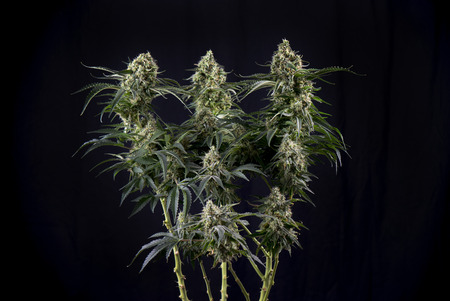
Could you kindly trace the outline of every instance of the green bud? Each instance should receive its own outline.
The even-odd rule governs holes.
[[[287,171],[293,170],[295,168],[301,171],[306,171],[307,165],[306,155],[304,150],[299,139],[294,140],[287,134],[283,139],[281,144],[279,148],[279,152],[281,153],[280,159],[283,169]]]
[[[208,50],[206,54],[201,59],[198,64],[195,72],[191,79],[194,84],[199,86],[203,88],[210,87],[219,87],[226,82],[226,73],[223,68],[216,62],[212,51]]]
[[[302,69],[302,63],[301,56],[295,53],[290,46],[289,41],[284,39],[278,46],[278,50],[274,54],[272,58],[271,67],[271,73],[285,80],[290,81],[293,76],[297,70]]]
[[[205,155],[203,161],[203,168],[207,169],[213,172],[214,171],[215,171],[220,163],[220,159],[221,159],[219,152],[216,149],[214,145],[210,147],[210,149]]]
[[[226,73],[222,67],[215,60],[212,52],[210,49],[201,59],[198,64],[194,74],[191,79],[198,93],[198,94],[194,99],[194,103],[197,111],[207,108],[216,116],[222,112],[228,110],[232,104],[232,99],[230,93],[222,87],[226,81]]]

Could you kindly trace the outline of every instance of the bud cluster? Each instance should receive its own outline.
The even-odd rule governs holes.
[[[227,82],[227,74],[222,66],[217,63],[210,49],[197,63],[189,85],[181,85],[177,81],[158,77],[158,66],[150,53],[142,53],[130,62],[125,71],[116,71],[100,67],[95,68],[113,73],[104,77],[120,81],[113,84],[95,83],[82,90],[90,89],[84,109],[94,96],[112,96],[101,113],[109,112],[121,118],[121,122],[101,132],[105,135],[87,142],[90,151],[101,146],[120,146],[122,151],[103,163],[114,162],[106,170],[114,171],[114,176],[123,171],[129,171],[129,181],[123,188],[122,201],[131,195],[141,194],[132,201],[136,203],[132,215],[149,205],[153,210],[160,203],[164,213],[167,232],[154,234],[153,241],[143,246],[139,254],[144,250],[151,249],[142,267],[164,250],[167,259],[172,252],[175,258],[175,270],[182,300],[188,301],[182,271],[180,253],[194,261],[199,259],[210,299],[210,288],[201,257],[212,256],[215,265],[222,262],[222,299],[226,301],[227,269],[233,274],[247,300],[248,294],[230,264],[240,256],[248,259],[263,282],[260,300],[267,301],[282,249],[290,251],[293,244],[301,247],[298,238],[303,223],[294,220],[292,209],[295,201],[310,201],[308,184],[312,177],[308,170],[316,161],[316,156],[326,156],[332,163],[339,164],[341,159],[340,151],[346,148],[339,131],[328,123],[312,101],[322,102],[316,93],[313,81],[328,73],[347,69],[336,67],[321,69],[306,69],[300,55],[292,50],[287,40],[282,40],[272,57],[270,71],[253,75],[236,82]],[[159,96],[175,97],[193,114],[181,124],[165,123],[153,108],[152,101]],[[241,197],[240,186],[253,177],[261,177],[270,189],[270,194],[259,197],[259,204],[238,205],[247,198]],[[238,102],[259,89],[268,89],[269,104],[256,112],[246,113],[239,106]],[[192,214],[197,208],[191,204],[200,199],[204,208]],[[256,256],[246,242],[251,240],[256,244]],[[266,270],[263,274],[256,262],[261,263]],[[266,256],[266,266],[260,261],[260,256]],[[249,212],[238,212],[246,207]]]
[[[264,214],[258,233],[263,237],[262,241],[266,247],[273,250],[276,249],[280,250],[285,249],[290,250],[291,245],[297,242],[297,238],[298,234],[296,224],[292,217],[292,210],[291,212],[292,202],[286,198],[281,192],[278,187],[273,187],[269,196],[265,198],[259,208]]]
[[[277,217],[284,219],[291,218],[292,216],[291,205],[292,207],[292,202],[286,199],[285,195],[281,193],[280,189],[277,187],[272,187],[271,193],[265,201],[263,205],[265,214]]]
[[[285,173],[294,173],[297,171],[301,172],[306,171],[307,167],[306,153],[304,149],[301,144],[301,139],[293,140],[290,135],[286,135],[283,139],[279,148],[279,161],[282,166],[282,169],[285,170]]]
[[[158,72],[158,67],[155,61],[149,52],[138,54],[134,60],[129,63],[127,68],[130,72],[130,74],[127,74],[124,80],[122,81],[121,86],[124,90],[129,91],[133,91],[140,95],[143,92],[148,93],[148,88],[155,85]]]
[[[282,79],[290,88],[294,88],[295,80],[295,73],[303,67],[301,56],[296,53],[290,46],[289,41],[284,39],[278,46],[278,50],[274,54],[272,58],[271,66],[271,73],[277,77]]]
[[[192,77],[192,82],[196,85],[200,87],[219,87],[226,82],[226,73],[223,68],[216,62],[212,51],[208,49],[207,54],[202,57],[197,65],[196,71]]]
[[[211,49],[200,60],[191,79],[198,92],[194,101],[196,112],[208,110],[215,116],[230,108],[232,104],[231,94],[224,89],[223,86],[226,82],[226,73],[223,68],[216,62]]]
[[[121,88],[124,96],[116,107],[116,111],[122,120],[124,125],[125,131],[135,131],[141,137],[146,137],[156,129],[156,122],[154,118],[149,112],[149,105],[154,96],[148,89],[156,83],[158,67],[149,52],[140,54],[128,64],[127,73],[120,83]]]
[[[291,116],[297,120],[301,120],[304,126],[303,131],[306,135],[314,130],[314,124],[310,116],[310,112],[312,93],[314,89],[312,82],[300,75],[303,67],[301,57],[292,50],[287,39],[278,45],[278,50],[273,54],[271,65],[271,73],[277,80],[279,88],[275,89],[273,95],[274,108],[278,111],[284,111],[286,115]]]
[[[214,145],[212,145],[209,150],[205,155],[203,159],[203,169],[207,170],[209,175],[210,174],[212,175],[217,173],[219,168],[220,168],[220,160],[221,158],[219,153]]]
[[[238,227],[233,221],[231,207],[229,206],[217,206],[212,200],[208,200],[205,205],[200,216],[203,222],[203,227],[202,231],[204,236],[204,243],[208,246],[207,250],[209,255],[213,256],[215,262],[229,262],[235,259],[239,256],[240,245],[233,236],[238,235]]]

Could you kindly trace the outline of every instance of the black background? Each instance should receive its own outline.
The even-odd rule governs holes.
[[[3,12],[4,64],[3,122],[13,135],[3,143],[12,152],[3,159],[8,181],[3,181],[4,227],[4,277],[14,299],[35,297],[50,300],[176,300],[178,295],[171,259],[167,265],[163,257],[138,275],[140,262],[127,268],[134,254],[152,233],[162,230],[160,210],[153,215],[148,210],[128,220],[132,204],[118,205],[125,176],[113,181],[110,175],[97,176],[88,170],[104,157],[101,151],[83,158],[71,156],[83,142],[94,137],[86,133],[99,127],[98,106],[93,105],[80,117],[84,95],[70,93],[95,80],[80,63],[123,69],[127,60],[149,50],[167,76],[181,81],[190,75],[189,70],[208,49],[212,49],[218,62],[238,75],[266,71],[259,64],[267,63],[283,37],[315,68],[337,65],[350,66],[365,77],[339,73],[330,78],[336,85],[323,85],[319,95],[334,106],[322,108],[334,115],[329,121],[341,130],[351,149],[338,173],[326,164],[313,168],[319,179],[312,183],[316,207],[299,205],[295,212],[310,229],[300,235],[304,250],[295,249],[291,255],[283,254],[270,300],[431,300],[448,296],[449,232],[450,56],[448,8],[436,1],[367,1],[322,0],[312,1],[61,1],[50,6],[39,3],[16,2]],[[185,263],[189,296],[195,300],[206,300],[201,274]],[[172,99],[157,101],[158,111],[169,121],[180,122],[187,116],[182,106]],[[234,265],[254,299],[261,284],[252,271],[241,261]],[[230,300],[243,300],[236,283],[230,278]],[[243,109],[252,110],[262,105],[256,97],[242,103]],[[209,271],[214,286],[219,285],[218,270]],[[253,183],[248,191],[257,193],[259,184]]]

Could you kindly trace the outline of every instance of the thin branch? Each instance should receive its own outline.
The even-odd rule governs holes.
[[[241,222],[238,224],[250,235],[252,239],[258,247],[260,249],[261,249],[266,257],[270,255],[269,254],[261,244],[256,238],[252,236],[252,232]]]
[[[209,300],[209,301],[213,301],[214,299],[213,300],[210,284],[210,282],[208,278],[205,270],[204,265],[202,260],[199,260],[199,262],[203,276],[203,278],[205,282],[207,293]]]
[[[262,280],[264,280],[264,275],[254,261],[250,258],[248,258],[250,263],[251,263],[251,264],[255,271],[261,279]]]
[[[229,267],[228,268],[233,276],[235,281],[238,285],[240,287],[241,291],[244,296],[246,300],[246,301],[250,301],[250,296],[249,294],[243,285],[241,281],[234,270],[231,263],[229,263]]]

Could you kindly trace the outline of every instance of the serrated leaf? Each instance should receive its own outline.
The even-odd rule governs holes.
[[[223,140],[223,133],[221,132],[217,132],[215,136],[216,140],[216,149],[219,150],[222,144]]]
[[[173,148],[174,147],[180,150],[181,152],[186,154],[187,153],[182,144],[178,142],[176,142],[173,144]]]
[[[120,204],[120,206],[121,206],[126,198],[135,190],[136,180],[137,179],[132,179],[130,182],[123,187],[121,188],[126,190],[122,193]]]
[[[225,188],[221,179],[220,178],[220,177],[214,175],[210,177],[213,179],[214,179],[214,180],[221,188],[225,190]]]
[[[266,135],[266,139],[267,141],[269,147],[270,145],[272,140],[277,131],[277,129],[270,129],[272,130],[268,130]]]
[[[250,163],[249,164],[245,164],[238,167],[232,171],[233,173],[237,171],[249,171],[254,172],[263,175],[265,174],[254,164]]]
[[[170,235],[165,235],[163,238],[155,240],[158,242],[154,245],[156,245],[152,251],[148,254],[143,263],[140,272],[142,272],[144,268],[148,265],[149,262],[153,259],[161,252],[165,250],[166,250],[166,259],[167,259],[171,252],[178,242],[178,240],[172,236]]]
[[[164,250],[164,248],[159,246],[158,246],[153,249],[152,250],[147,256],[144,261],[139,272],[140,273],[141,273],[151,260],[157,256],[160,252]]]
[[[163,178],[166,179],[167,173],[168,163],[166,155],[160,151],[155,152],[155,154],[158,158],[160,162],[160,165],[162,169],[163,173]]]
[[[155,184],[153,179],[149,176],[145,176],[147,181],[150,186],[150,187],[155,193],[158,190],[156,184]]]
[[[302,123],[300,119],[301,118],[296,117],[296,124],[297,134],[300,135],[301,131]]]
[[[117,86],[107,83],[95,83],[87,86],[75,92],[74,93],[74,94],[88,89],[92,89],[91,90],[87,96],[84,105],[80,114],[81,116],[84,113],[87,107],[93,98],[97,96],[97,95],[105,90],[110,89],[117,89]]]
[[[168,195],[167,202],[167,207],[172,211],[174,220],[176,220],[177,212],[178,212],[179,196],[179,191],[178,187],[174,186],[170,191]]]
[[[92,69],[103,71],[114,74],[118,73],[117,71],[106,67],[98,66],[90,66],[86,65],[83,63],[81,63],[82,66],[87,68]]]
[[[243,179],[247,181],[249,181],[249,180],[245,175],[243,172],[239,171],[233,171],[231,174],[234,176],[236,176]]]
[[[217,232],[218,236],[218,242],[221,243],[219,242],[223,241],[225,234],[225,227],[221,225],[218,225],[214,227],[214,230]]]
[[[143,195],[131,201],[131,202],[135,202],[136,204],[128,218],[130,218],[139,212],[153,200],[154,200],[154,197],[151,195]]]
[[[205,188],[207,183],[208,183],[209,180],[211,180],[211,176],[205,176],[201,181],[196,192],[197,196],[197,198],[201,195]]]
[[[122,143],[107,139],[93,139],[89,141],[84,143],[80,148],[80,149],[83,148],[88,145],[91,145],[86,151],[83,155],[82,157],[86,156],[87,154],[100,147],[105,146],[112,146],[123,147],[123,145]]]
[[[168,155],[172,156],[178,163],[181,167],[185,168],[185,166],[183,162],[179,156],[174,152],[167,150],[163,150],[165,151],[161,151]]]
[[[114,109],[119,102],[122,98],[125,92],[125,90],[121,88],[116,92],[116,93],[115,97],[113,99],[110,104],[111,108],[110,109],[111,111],[109,115],[111,116],[112,113]]]
[[[185,217],[188,213],[190,209],[192,201],[192,195],[189,189],[190,188],[184,187],[182,188],[183,200],[183,214]]]
[[[144,188],[145,184],[145,178],[140,178],[139,181],[139,190],[141,193]]]

